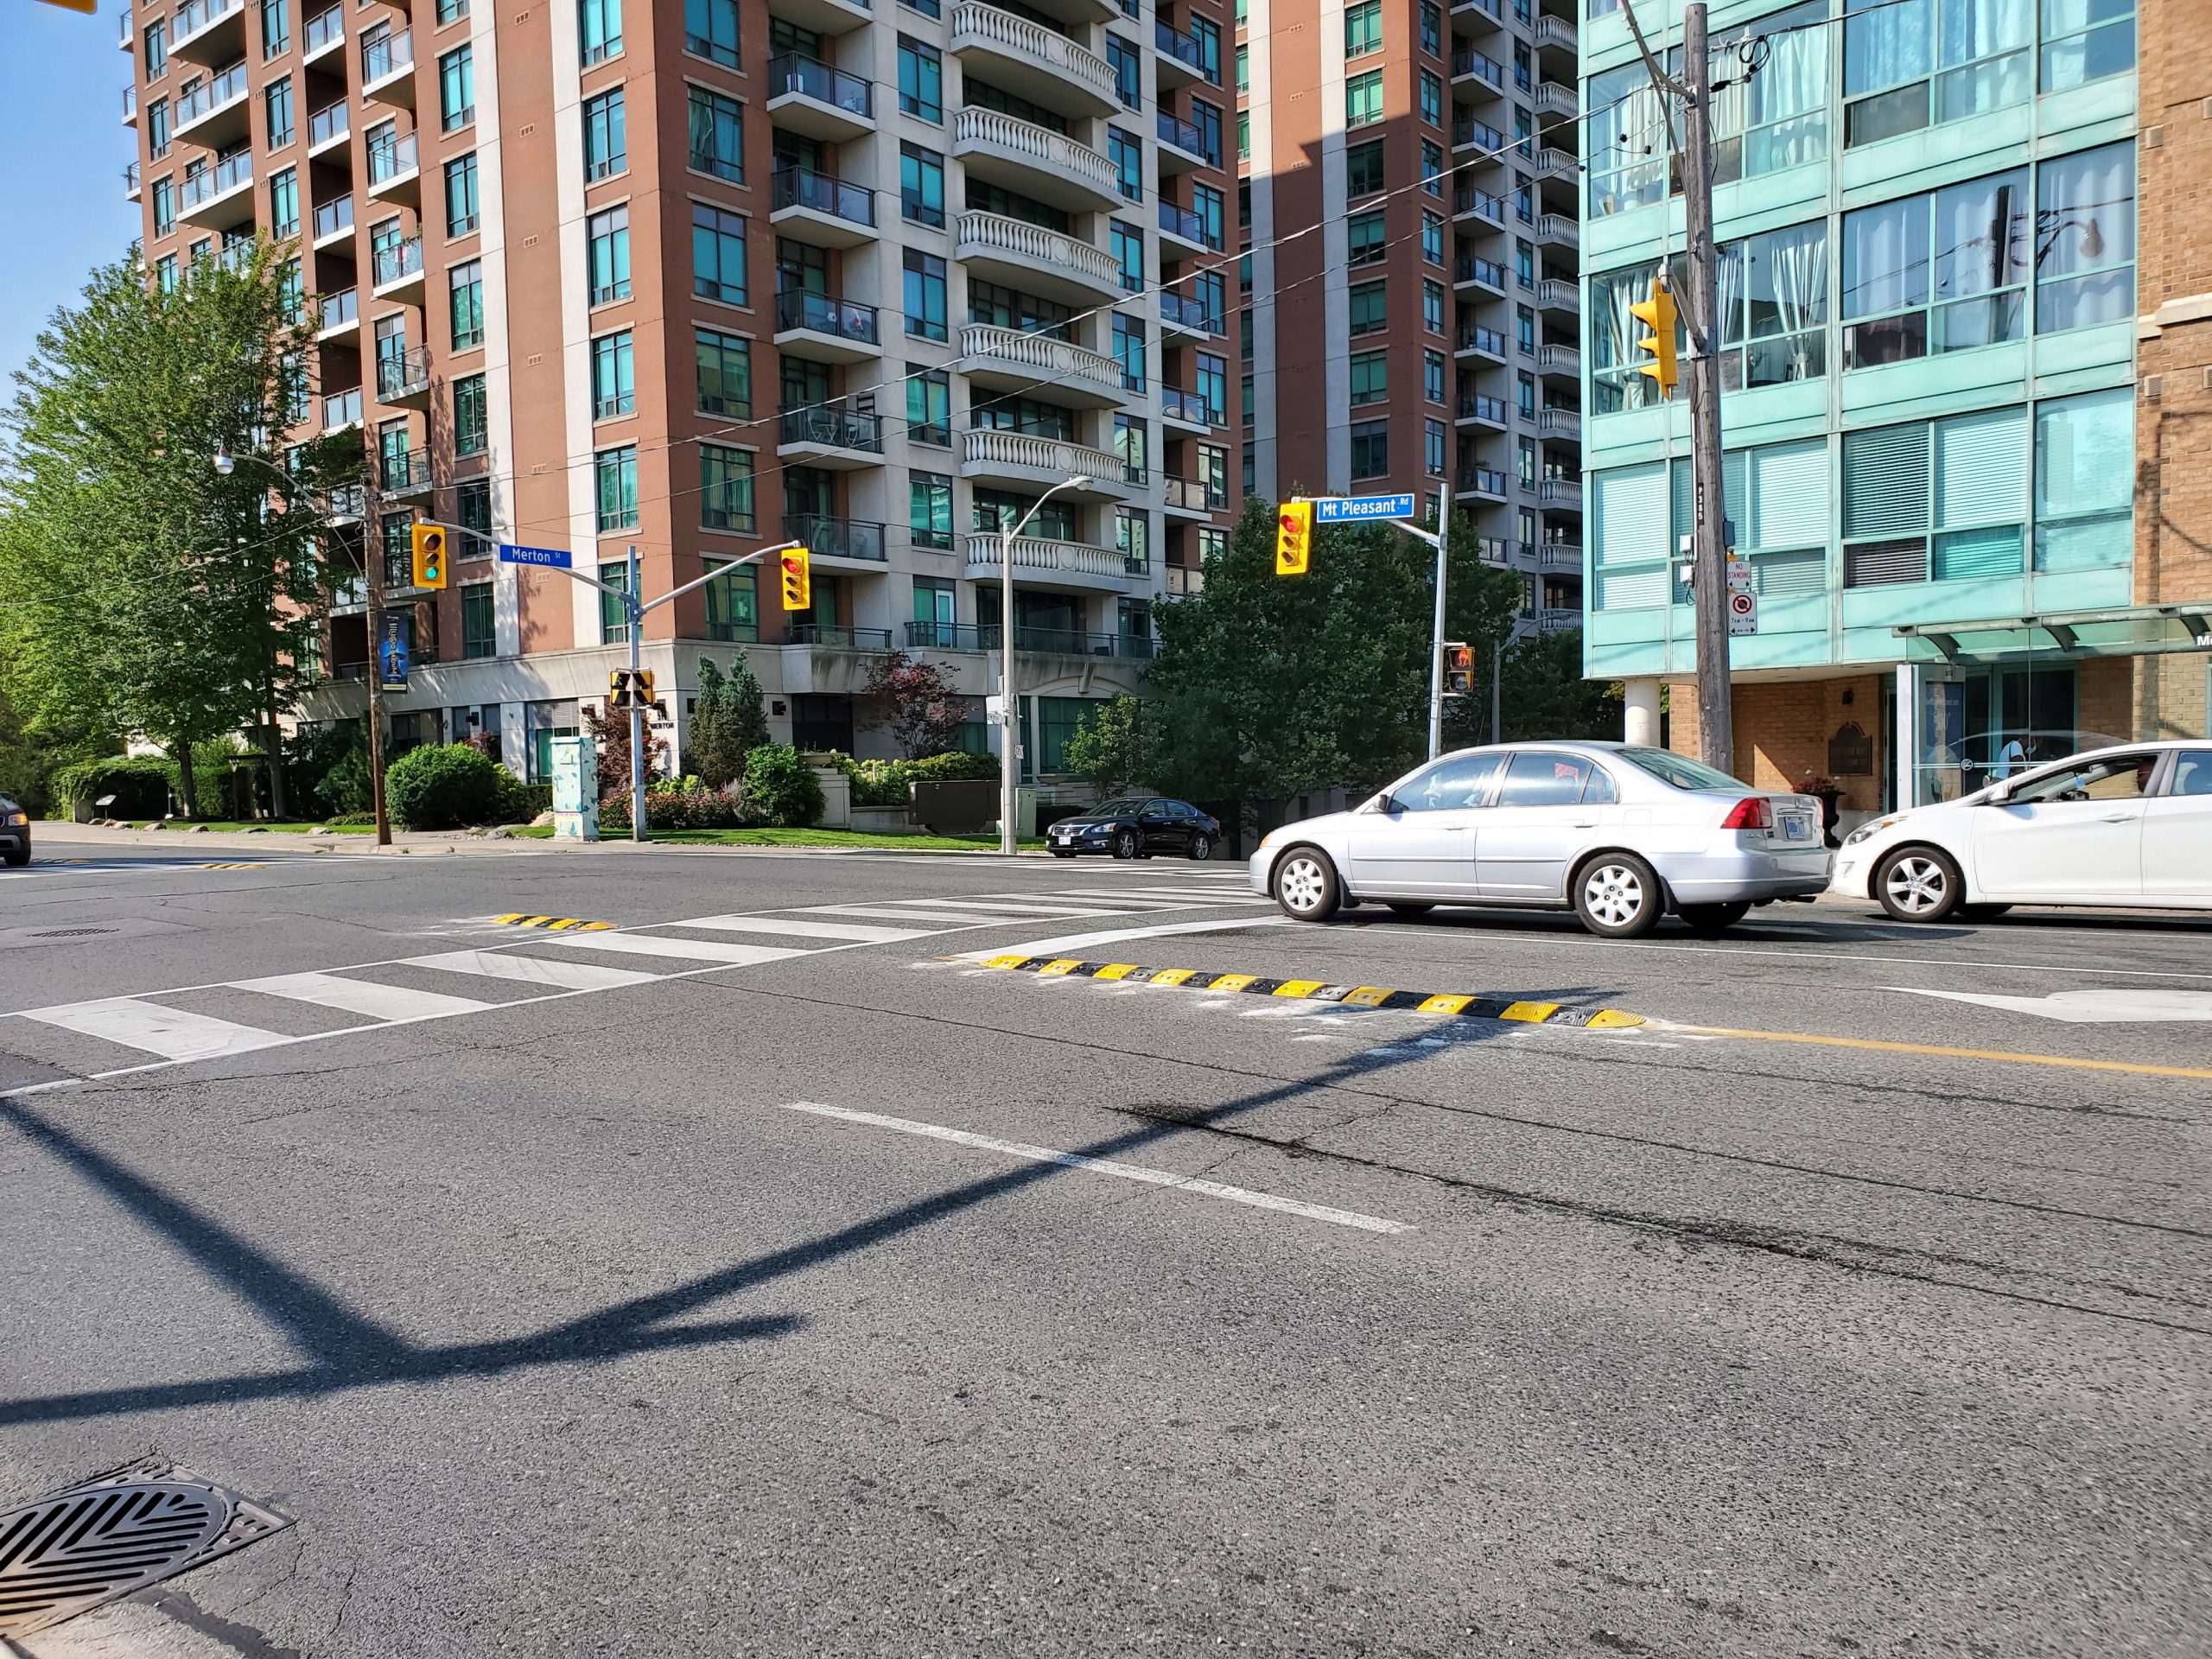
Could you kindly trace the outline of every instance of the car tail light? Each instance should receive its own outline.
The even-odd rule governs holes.
[[[1740,800],[1722,822],[1721,829],[1732,830],[1770,830],[1774,826],[1774,817],[1770,801],[1765,797],[1750,797]]]

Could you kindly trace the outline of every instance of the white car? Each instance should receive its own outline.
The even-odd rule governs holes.
[[[1961,798],[1885,816],[1853,830],[1835,860],[1830,890],[1838,895],[1877,900],[1897,920],[1935,921],[1956,914],[1967,920],[1994,914],[2015,904],[2212,909],[2212,741],[2115,745],[2034,768]]]
[[[1665,750],[1607,742],[1512,743],[1463,750],[1424,765],[1353,810],[1300,821],[1271,831],[1250,860],[1250,884],[1296,920],[1323,921],[1342,907],[1374,899],[1404,914],[1423,912],[1439,904],[1573,908],[1592,933],[1622,939],[1648,933],[1669,910],[1698,932],[1716,933],[1738,922],[1755,903],[1816,895],[1827,883],[1820,804],[1809,797],[1751,789],[1733,778]]]

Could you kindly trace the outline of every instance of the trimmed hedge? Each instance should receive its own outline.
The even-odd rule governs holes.
[[[56,801],[73,812],[79,802],[88,805],[110,794],[117,797],[106,811],[112,817],[158,819],[168,816],[176,769],[172,762],[159,757],[117,757],[82,761],[60,768],[53,775],[48,785]]]
[[[504,770],[480,751],[467,744],[419,747],[401,756],[386,772],[386,802],[392,816],[410,830],[433,830],[487,823],[498,816],[503,791]]]
[[[788,746],[764,746],[753,750],[747,756],[746,772],[746,798],[748,807],[776,827],[804,828],[817,824],[827,806],[819,782],[798,750]]]
[[[696,788],[648,788],[645,823],[649,833],[678,830],[732,829],[747,826],[747,819],[742,803],[735,795],[701,787]],[[631,827],[631,801],[627,791],[610,791],[601,802],[599,818],[601,831],[627,834]]]

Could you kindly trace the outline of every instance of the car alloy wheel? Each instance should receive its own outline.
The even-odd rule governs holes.
[[[1621,938],[1639,937],[1656,925],[1663,903],[1656,876],[1641,859],[1617,853],[1597,857],[1579,874],[1574,907],[1587,928],[1602,937]]]
[[[1274,880],[1275,895],[1281,908],[1296,918],[1320,920],[1338,907],[1335,878],[1322,855],[1311,849],[1298,849],[1287,855],[1277,868]]]
[[[1114,836],[1111,845],[1112,855],[1118,860],[1132,860],[1137,857],[1140,850],[1140,842],[1135,831],[1122,829]]]
[[[1210,860],[1212,849],[1211,839],[1203,831],[1193,835],[1187,848],[1188,857],[1193,861],[1206,861]]]
[[[1905,921],[1937,921],[1949,915],[1958,906],[1961,895],[1958,869],[1948,858],[1930,849],[1911,849],[1893,855],[1882,864],[1878,878],[1878,896],[1891,917]]]

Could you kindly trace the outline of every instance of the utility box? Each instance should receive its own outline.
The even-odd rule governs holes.
[[[550,740],[552,777],[552,804],[555,839],[594,842],[599,840],[596,746],[593,739],[585,735],[556,737]]]

